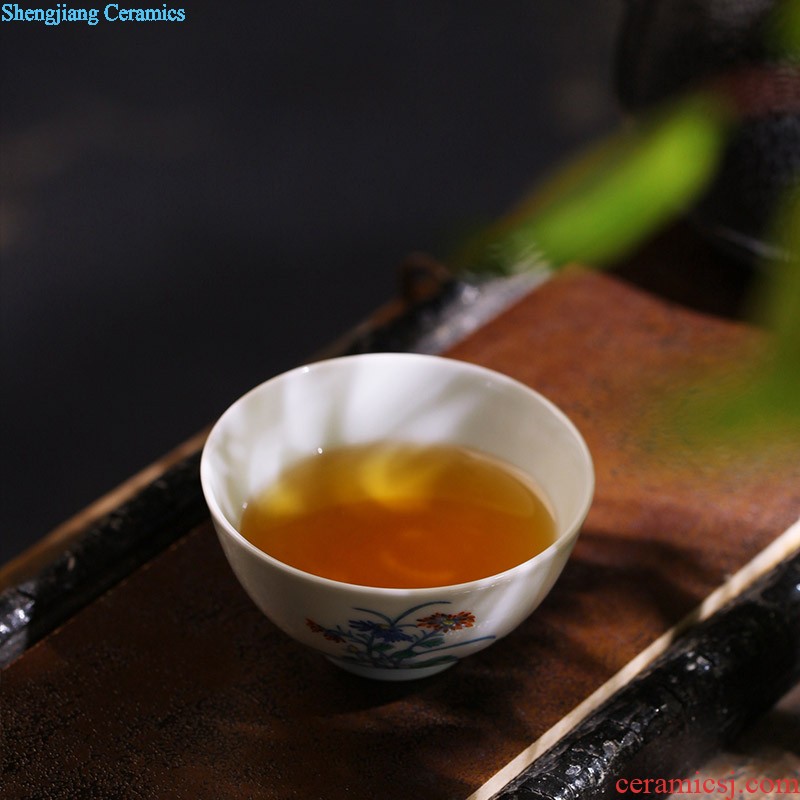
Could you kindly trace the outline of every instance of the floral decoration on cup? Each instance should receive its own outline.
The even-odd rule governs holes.
[[[473,627],[477,619],[472,612],[463,610],[456,613],[436,612],[412,621],[403,621],[422,609],[434,605],[448,605],[451,601],[433,601],[412,607],[393,618],[373,610],[356,607],[352,610],[371,615],[372,619],[349,619],[347,628],[339,623],[334,627],[326,627],[311,619],[306,619],[306,624],[313,632],[321,634],[326,640],[346,645],[343,660],[366,666],[394,669],[408,669],[428,667],[450,663],[459,659],[454,654],[438,655],[443,651],[480,641],[495,639],[493,635],[472,638],[447,645],[445,637],[452,632]]]

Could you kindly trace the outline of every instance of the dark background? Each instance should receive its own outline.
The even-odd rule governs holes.
[[[412,250],[443,256],[462,233],[499,215],[559,160],[620,121],[612,89],[612,62],[622,0],[297,0],[290,2],[185,3],[185,23],[72,24],[0,23],[0,218],[3,477],[0,563],[209,423],[238,395],[271,375],[308,358],[394,294],[397,264]]]

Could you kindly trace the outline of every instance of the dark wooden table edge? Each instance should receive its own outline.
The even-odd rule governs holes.
[[[794,552],[708,618],[690,627],[648,666],[496,793],[492,800],[593,800],[619,796],[618,781],[685,777],[741,734],[751,722],[771,708],[800,678],[800,551]]]

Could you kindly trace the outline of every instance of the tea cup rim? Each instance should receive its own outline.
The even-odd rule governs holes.
[[[205,441],[200,462],[200,477],[202,490],[211,513],[237,545],[241,546],[258,559],[299,578],[327,587],[339,587],[348,592],[402,598],[411,594],[422,598],[439,595],[443,592],[466,591],[512,579],[514,573],[528,570],[538,562],[573,544],[590,509],[595,489],[595,473],[591,454],[583,437],[575,424],[555,403],[523,382],[490,368],[453,358],[431,354],[376,352],[332,357],[307,363],[277,374],[258,384],[237,398],[222,414],[213,425]],[[209,447],[218,431],[223,429],[226,419],[236,413],[237,408],[253,395],[266,389],[270,384],[323,368],[335,368],[337,364],[356,360],[383,359],[388,357],[405,360],[439,361],[500,384],[504,384],[534,396],[569,430],[578,446],[586,466],[585,479],[579,510],[552,543],[532,557],[503,571],[465,582],[422,587],[389,587],[366,584],[357,584],[329,578],[297,568],[270,555],[253,544],[240,533],[222,510],[211,486],[211,456]]]

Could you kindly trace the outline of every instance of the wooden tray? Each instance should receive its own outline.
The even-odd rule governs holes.
[[[608,795],[619,776],[689,769],[755,713],[769,707],[800,675],[798,618],[800,463],[796,443],[779,451],[712,461],[702,453],[669,449],[656,402],[693,371],[727,371],[760,342],[759,334],[740,324],[706,316],[655,298],[614,278],[581,273],[548,281],[447,351],[448,355],[497,369],[531,385],[560,405],[583,431],[598,469],[596,500],[564,576],[539,610],[510,637],[437,677],[391,686],[354,678],[287,639],[254,608],[235,581],[203,513],[189,531],[17,657],[2,673],[3,771],[0,797],[97,797],[440,798]],[[198,513],[190,512],[159,517],[165,530]],[[774,566],[775,570],[745,593],[745,586]],[[717,614],[730,595],[737,602]]]

